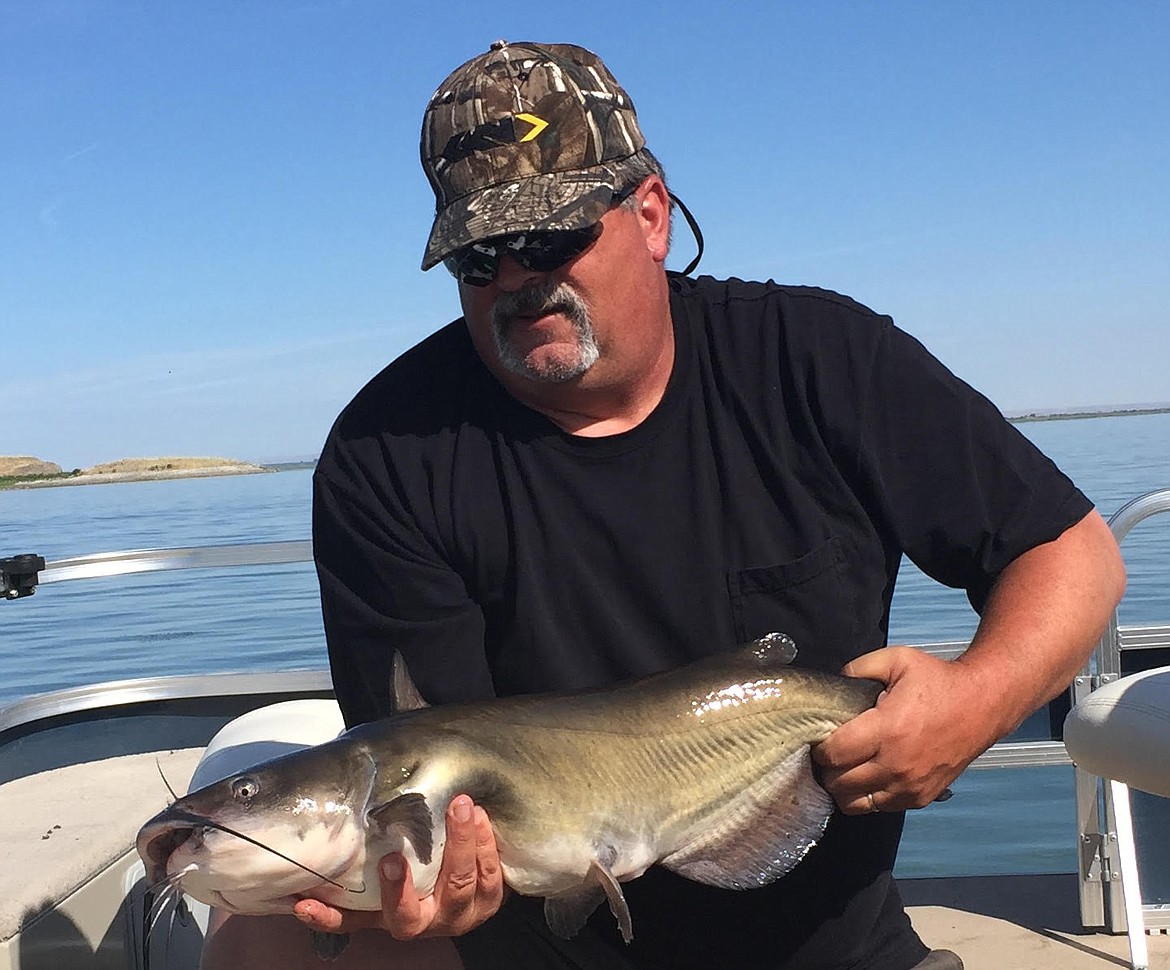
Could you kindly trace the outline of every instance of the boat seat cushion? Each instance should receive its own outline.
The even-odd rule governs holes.
[[[1070,756],[1079,767],[1097,776],[1114,780],[1153,794],[1170,797],[1170,667],[1162,667],[1120,678],[1094,691],[1074,706],[1064,724],[1064,741]]]
[[[261,762],[331,740],[344,731],[344,723],[337,701],[325,699],[301,699],[281,702],[247,712],[230,721],[211,739],[190,781],[189,791],[193,791],[232,775]]]

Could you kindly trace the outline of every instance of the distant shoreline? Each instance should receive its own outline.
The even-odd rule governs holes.
[[[274,469],[263,468],[247,469],[229,467],[147,472],[132,472],[89,474],[81,474],[57,478],[44,479],[13,483],[7,488],[20,489],[84,486],[91,485],[211,477],[268,473]]]
[[[251,474],[261,474],[313,467],[315,462],[297,462],[263,465],[226,459],[175,458],[131,459],[101,464],[85,470],[9,475],[0,475],[0,490],[16,490],[169,480]]]
[[[221,467],[212,468],[147,472],[133,472],[65,475],[51,478],[32,478],[0,485],[0,490],[6,489],[17,490],[153,481],[269,473],[277,470],[263,467],[251,469]]]
[[[1007,419],[1013,423],[1023,423],[1041,421],[1076,420],[1104,417],[1112,417],[1170,413],[1170,404],[1146,407],[1138,407],[1095,410],[1076,410],[1053,412],[1035,412],[1007,415]]]

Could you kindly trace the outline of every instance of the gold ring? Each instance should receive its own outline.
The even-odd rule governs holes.
[[[871,792],[866,795],[868,800],[870,813],[878,813],[879,810],[875,802],[874,794]]]

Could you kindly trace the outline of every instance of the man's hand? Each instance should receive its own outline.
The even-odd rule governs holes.
[[[821,781],[845,814],[862,814],[874,811],[892,811],[922,807],[934,801],[974,758],[997,739],[998,718],[986,716],[984,705],[995,700],[979,694],[978,688],[961,663],[945,661],[910,647],[889,647],[859,657],[844,668],[846,675],[875,679],[888,685],[875,707],[842,726],[813,750],[813,759],[820,767]]]
[[[492,827],[485,811],[465,795],[459,795],[449,804],[446,815],[446,841],[440,871],[432,894],[423,899],[418,898],[406,860],[399,854],[387,855],[380,863],[382,910],[367,912],[342,910],[317,900],[301,900],[294,908],[294,914],[312,929],[334,933],[347,933],[367,928],[382,928],[399,940],[439,936],[459,936],[480,925],[498,910],[503,900],[504,884]]]
[[[844,812],[851,814],[922,807],[935,800],[971,761],[997,740],[1013,731],[1027,715],[1061,692],[1084,665],[1124,590],[1126,574],[1115,539],[1101,516],[1093,511],[1052,541],[1025,552],[1004,569],[989,594],[976,635],[966,653],[948,662],[908,647],[885,648],[857,658],[845,667],[845,674],[880,680],[887,688],[875,707],[844,725],[813,750],[813,759],[822,767],[822,782]]]

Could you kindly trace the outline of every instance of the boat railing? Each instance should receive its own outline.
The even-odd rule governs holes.
[[[100,708],[126,710],[148,704],[214,698],[314,694],[330,690],[328,674],[323,670],[260,674],[238,673],[190,675],[135,679],[78,687],[29,697],[0,709],[0,746],[15,738]],[[313,561],[310,539],[109,552],[47,561],[31,553],[0,560],[0,599],[17,599],[34,593],[39,586],[67,581],[104,578],[162,571],[305,563]],[[971,766],[976,769],[1072,764],[1059,739],[1001,741],[978,758]],[[947,660],[958,656],[970,645],[966,640],[913,644],[918,648]]]

